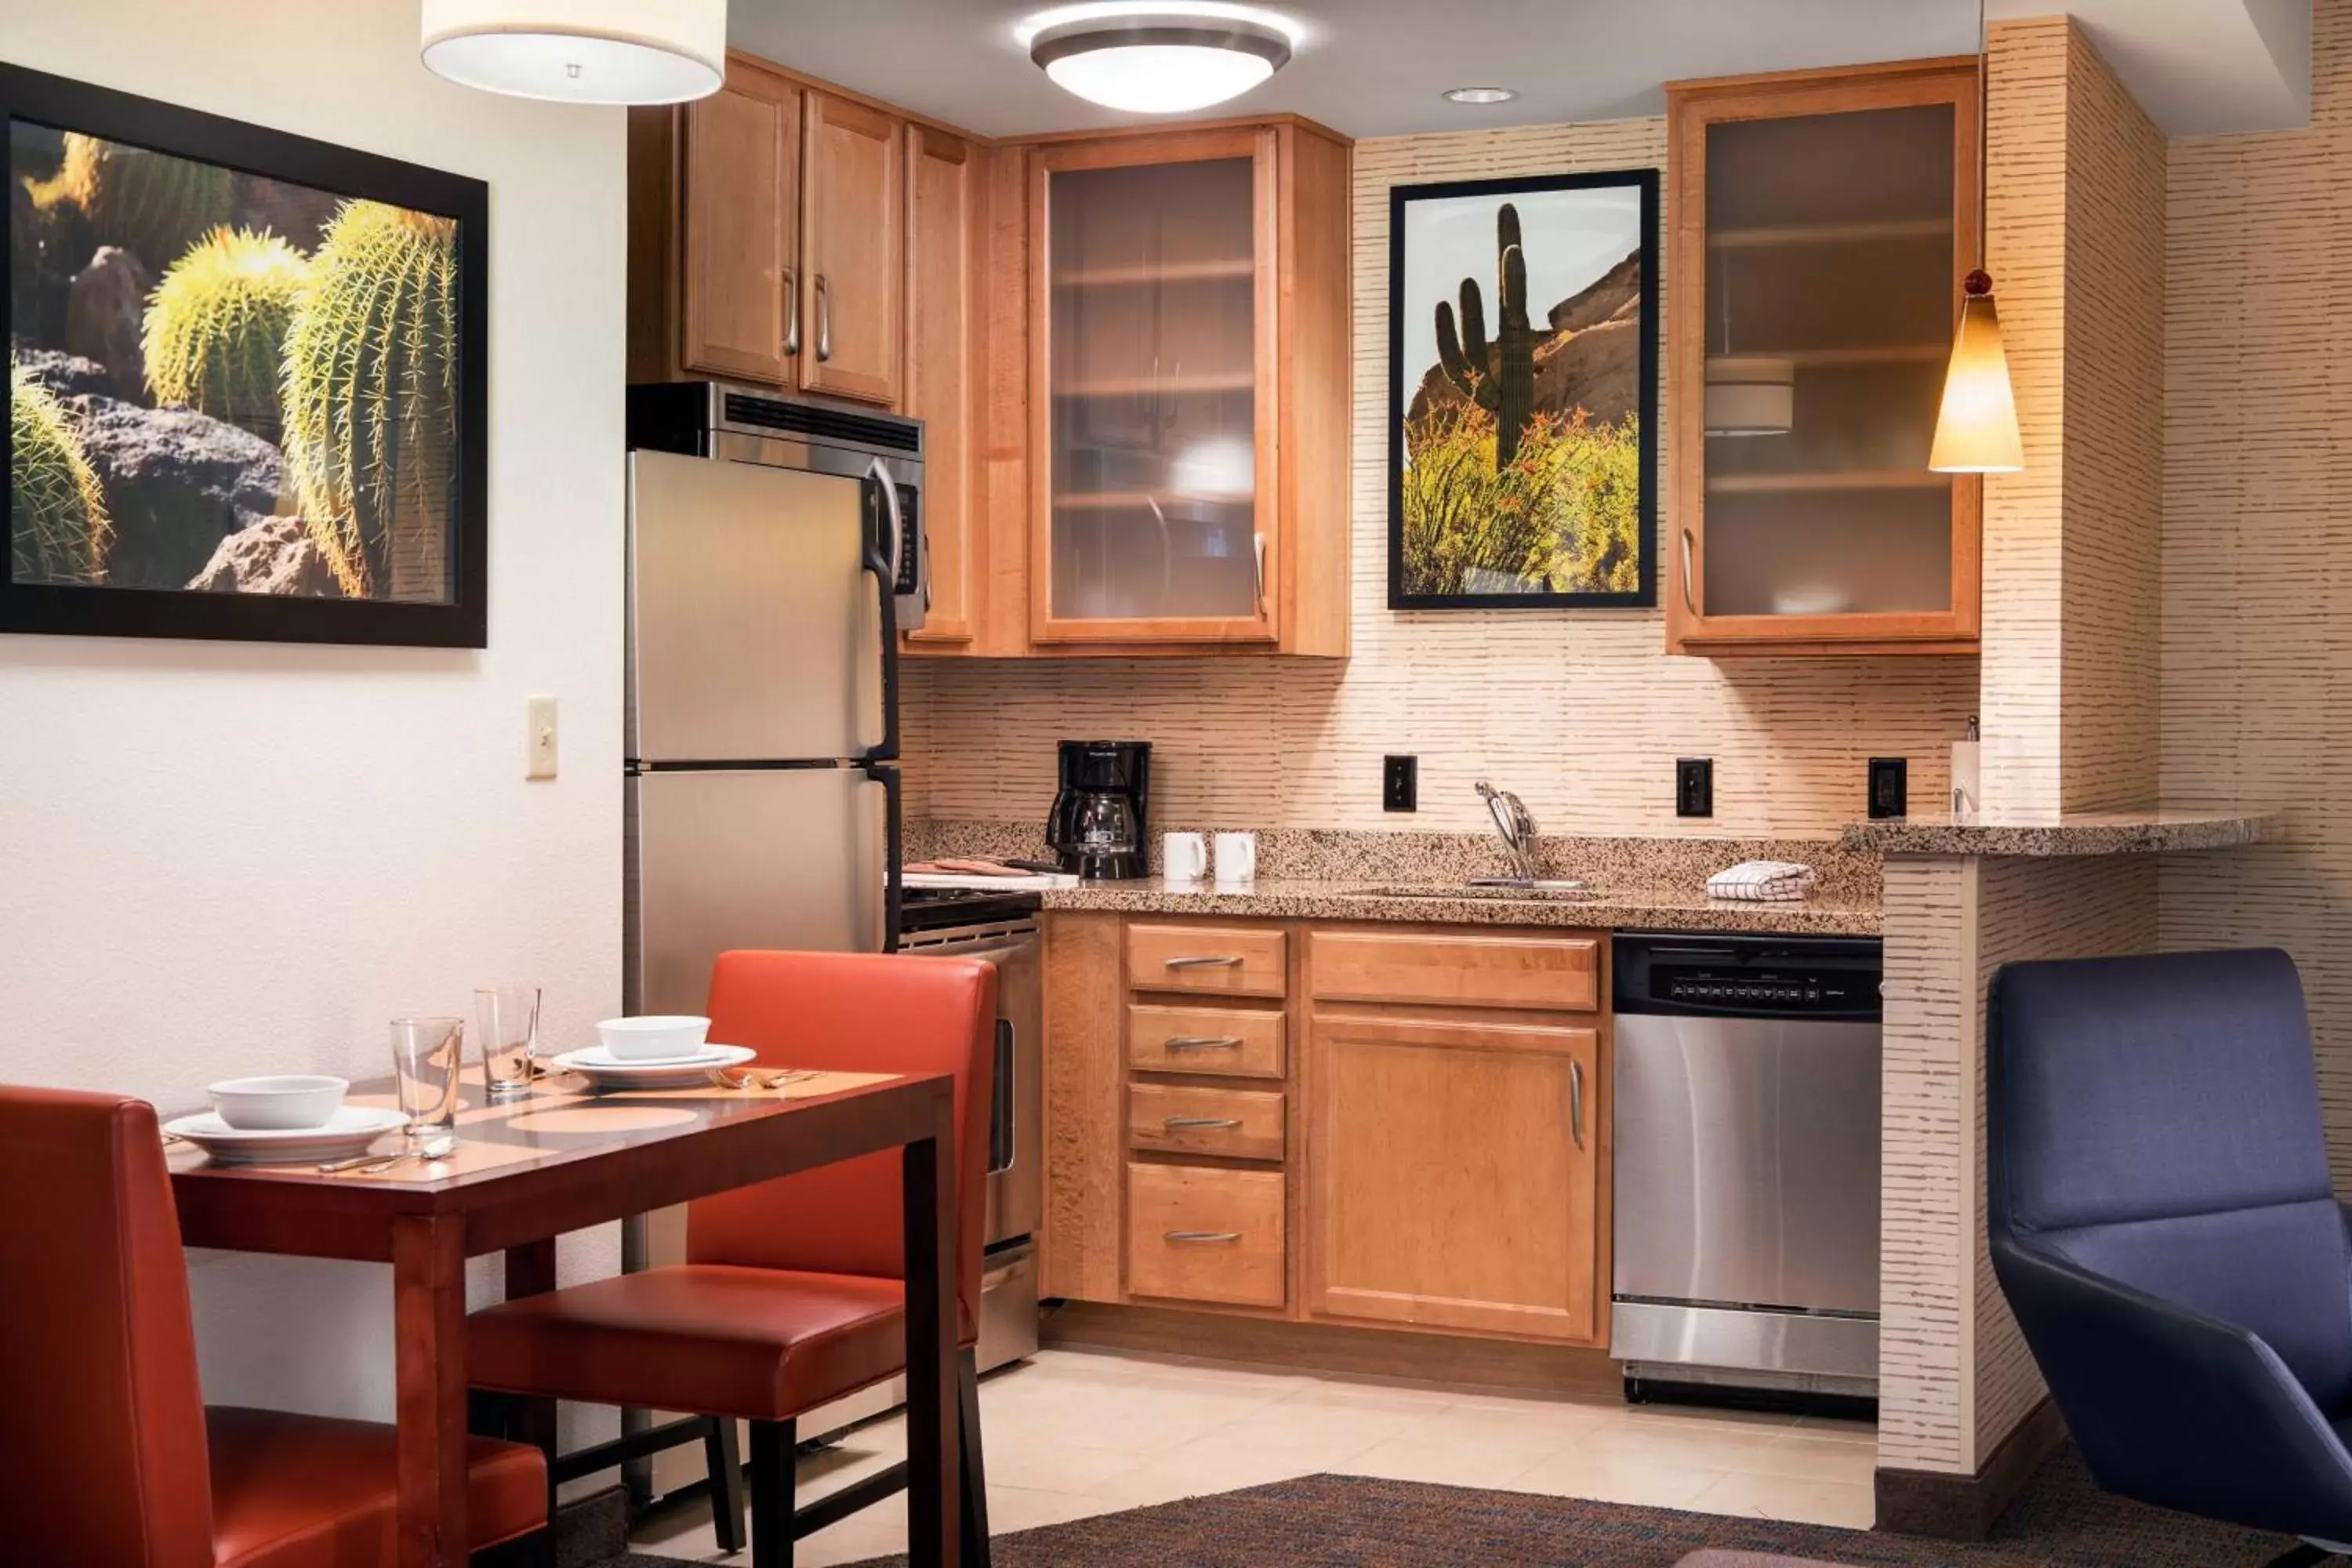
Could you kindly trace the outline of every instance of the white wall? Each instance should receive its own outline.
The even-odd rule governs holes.
[[[208,1080],[255,1070],[385,1071],[385,1020],[404,1009],[467,1013],[474,984],[508,976],[545,985],[552,1039],[579,1041],[592,1020],[618,1012],[625,137],[623,113],[498,99],[443,83],[417,64],[417,0],[76,0],[0,5],[0,58],[480,178],[490,184],[489,648],[466,653],[0,636],[0,1080],[131,1091],[170,1111],[197,1107]],[[389,1277],[375,1268],[198,1255],[194,1276],[206,1396],[354,1415],[390,1411]],[[524,782],[525,696],[543,691],[562,700],[561,778]],[[572,1243],[566,1275],[617,1263],[610,1230]]]

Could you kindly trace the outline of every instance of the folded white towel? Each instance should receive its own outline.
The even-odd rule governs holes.
[[[1769,861],[1747,861],[1719,871],[1709,879],[1706,889],[1710,896],[1754,901],[1794,901],[1802,900],[1816,879],[1811,867],[1798,863]]]

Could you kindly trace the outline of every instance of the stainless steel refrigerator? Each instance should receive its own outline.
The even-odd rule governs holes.
[[[896,627],[920,621],[920,424],[801,404],[705,382],[631,389],[627,582],[625,1001],[631,1013],[701,1013],[716,954],[734,947],[885,952],[896,945],[899,866]]]

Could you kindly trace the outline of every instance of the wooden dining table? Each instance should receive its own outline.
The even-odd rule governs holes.
[[[950,1076],[835,1073],[752,1089],[719,1085],[593,1095],[576,1077],[544,1078],[524,1100],[486,1104],[478,1079],[467,1089],[446,1159],[411,1159],[383,1172],[322,1174],[316,1166],[223,1166],[185,1143],[172,1144],[169,1163],[185,1246],[391,1264],[394,1299],[399,1568],[463,1568],[468,1560],[466,1259],[503,1252],[508,1298],[555,1289],[557,1237],[569,1232],[893,1147],[902,1148],[907,1331],[909,1556],[914,1564],[956,1564],[958,1529],[953,1078]],[[391,1105],[389,1081],[355,1086],[352,1103]],[[387,1152],[404,1146],[397,1132],[379,1145]]]

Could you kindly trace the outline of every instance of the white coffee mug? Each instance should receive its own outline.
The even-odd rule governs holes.
[[[1171,883],[1196,883],[1206,872],[1208,865],[1208,849],[1204,835],[1195,832],[1178,832],[1163,834],[1161,858],[1163,877]]]
[[[1256,838],[1253,833],[1221,833],[1215,836],[1214,862],[1215,879],[1219,884],[1234,885],[1245,884],[1254,880],[1256,868]]]

